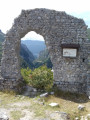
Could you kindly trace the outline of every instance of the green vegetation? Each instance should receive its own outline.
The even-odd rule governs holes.
[[[3,42],[5,39],[5,35],[0,29],[0,42]]]
[[[24,116],[23,114],[22,116],[22,112],[18,110],[15,110],[10,112],[11,118],[15,119],[13,120],[18,120]]]
[[[22,118],[26,116],[29,117],[33,120],[36,119],[34,120],[38,119],[42,119],[46,118],[50,116],[50,114],[55,113],[55,111],[61,112],[65,112],[70,115],[70,120],[75,120],[76,116],[77,117],[81,118],[81,116],[84,116],[84,119],[87,114],[90,114],[90,100],[87,99],[86,96],[78,94],[77,95],[71,94],[67,94],[63,92],[62,91],[62,95],[61,93],[59,90],[58,93],[60,92],[60,94],[58,94],[58,96],[57,97],[55,92],[55,95],[50,95],[47,97],[46,97],[43,99],[38,96],[35,98],[26,97],[22,95],[16,95],[11,93],[10,95],[10,93],[0,92],[0,109],[4,109],[9,112],[8,113],[7,115],[10,117],[10,120],[20,120],[18,119]],[[83,111],[79,111],[78,109],[78,105],[81,104],[85,106],[87,108]],[[53,107],[53,108],[48,105],[53,102],[58,103],[60,107]],[[44,101],[44,105],[40,104]],[[28,112],[30,114],[28,114],[29,116],[27,116],[27,114]],[[54,120],[56,119],[54,118],[53,118]]]
[[[45,65],[49,68],[52,68],[52,63],[50,59],[48,50],[46,49],[44,50],[39,53],[39,57],[33,61],[33,63],[35,67],[36,68],[41,67],[39,66]]]
[[[30,68],[24,69],[22,67],[21,71],[21,75],[22,73],[23,79],[25,80],[25,84],[26,83],[33,86],[34,87],[38,89],[40,89],[46,91],[50,91],[53,85],[53,72],[52,74],[51,69],[49,69],[45,66],[44,66],[37,68],[33,70],[29,69]]]
[[[20,67],[23,68],[27,68],[29,66],[27,62],[20,56]]]
[[[26,45],[22,44],[21,43],[20,52],[20,57],[21,55],[20,64],[21,68],[27,68],[28,67],[32,69],[33,67],[34,69],[33,60],[35,59],[33,55],[29,50]]]

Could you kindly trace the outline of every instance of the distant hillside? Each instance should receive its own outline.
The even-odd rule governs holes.
[[[87,31],[88,37],[89,41],[90,39],[90,29],[89,27]]]
[[[49,54],[47,49],[44,50],[39,53],[39,57],[34,61],[34,65],[37,69],[39,66],[45,65],[49,68],[52,68],[52,64],[50,59]]]
[[[40,51],[44,50],[46,47],[45,42],[43,41],[29,40],[22,40],[21,43],[25,44],[30,51],[32,52],[35,57],[38,57]]]
[[[5,34],[0,30],[0,42],[3,42],[5,38]]]
[[[44,60],[49,58],[49,54],[47,49],[40,51],[38,59],[44,61]]]
[[[29,66],[30,68],[33,68],[34,66],[33,63],[32,63],[35,58],[34,57],[33,54],[29,50],[26,45],[23,44],[21,44],[21,48],[20,48],[20,55],[23,58],[21,59],[22,62],[21,62],[21,67],[28,67]],[[22,59],[24,59],[22,60]],[[24,60],[24,61],[23,61]]]

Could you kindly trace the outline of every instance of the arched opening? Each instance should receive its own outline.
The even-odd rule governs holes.
[[[50,58],[49,53],[45,44],[45,40],[44,40],[43,36],[40,35],[33,31],[28,32],[21,40],[20,51],[20,63],[21,75],[23,78],[25,84],[25,88],[26,88],[25,92],[26,94],[26,90],[29,91],[26,89],[32,89],[30,88],[35,87],[38,91],[38,89],[41,90],[47,91],[50,90],[53,85],[53,72],[51,70],[52,68],[52,64]],[[52,83],[49,85],[48,87],[48,83]]]
[[[44,40],[43,36],[40,36],[42,35],[35,33],[37,32],[32,31],[28,33],[21,39],[21,40],[20,57],[21,55],[20,60],[20,65],[22,68],[26,68],[28,67],[32,69],[37,68],[43,65],[47,66],[48,68],[52,68],[52,64],[50,58],[49,53],[45,44],[45,40]]]

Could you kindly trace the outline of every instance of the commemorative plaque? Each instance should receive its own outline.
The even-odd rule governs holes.
[[[77,55],[78,50],[80,46],[79,44],[62,44],[61,46],[63,50],[63,57],[68,57],[75,58]]]
[[[71,49],[67,48],[63,48],[63,56],[66,57],[76,57],[77,53],[77,49],[73,49],[69,48]]]

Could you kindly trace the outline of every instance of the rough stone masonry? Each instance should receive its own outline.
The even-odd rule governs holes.
[[[3,53],[1,63],[1,71],[0,86],[0,90],[9,89],[15,90],[15,91],[19,90],[19,87],[22,81],[22,78],[20,73],[19,56],[21,38],[25,36],[28,32],[33,31],[43,36],[48,50],[50,55],[50,56],[53,66],[54,74],[53,72],[54,78],[54,84],[56,84],[60,90],[82,93],[85,93],[90,96],[90,63],[89,65],[90,59],[90,43],[88,42],[87,35],[87,27],[82,19],[79,19],[75,17],[69,15],[64,12],[54,11],[56,10],[42,9],[32,9],[30,10],[22,10],[21,14],[15,19],[12,28],[7,32],[5,41],[3,44]]]

